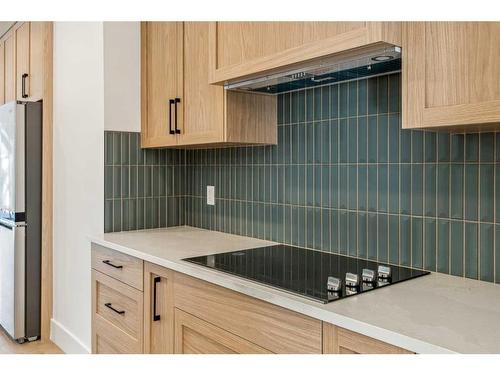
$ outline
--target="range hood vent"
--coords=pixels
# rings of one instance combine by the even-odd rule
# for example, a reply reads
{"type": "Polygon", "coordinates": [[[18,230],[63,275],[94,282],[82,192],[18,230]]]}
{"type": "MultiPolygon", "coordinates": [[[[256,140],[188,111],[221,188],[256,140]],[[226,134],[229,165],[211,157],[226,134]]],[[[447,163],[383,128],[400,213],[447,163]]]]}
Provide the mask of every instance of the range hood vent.
{"type": "Polygon", "coordinates": [[[308,62],[268,74],[234,82],[225,83],[225,89],[274,95],[276,94],[335,83],[355,80],[397,72],[401,70],[401,48],[396,46],[367,47],[356,51],[351,51],[308,62]]]}

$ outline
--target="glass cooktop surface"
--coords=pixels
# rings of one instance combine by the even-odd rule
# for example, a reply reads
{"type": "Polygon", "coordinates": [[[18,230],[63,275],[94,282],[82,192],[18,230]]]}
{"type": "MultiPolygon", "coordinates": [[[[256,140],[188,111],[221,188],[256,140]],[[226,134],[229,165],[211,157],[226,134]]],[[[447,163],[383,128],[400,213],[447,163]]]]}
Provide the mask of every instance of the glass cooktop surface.
{"type": "Polygon", "coordinates": [[[257,282],[324,303],[330,302],[429,274],[425,271],[362,259],[284,245],[274,245],[272,246],[249,249],[183,259],[189,262],[257,282]],[[326,287],[330,278],[330,287],[326,287]]]}

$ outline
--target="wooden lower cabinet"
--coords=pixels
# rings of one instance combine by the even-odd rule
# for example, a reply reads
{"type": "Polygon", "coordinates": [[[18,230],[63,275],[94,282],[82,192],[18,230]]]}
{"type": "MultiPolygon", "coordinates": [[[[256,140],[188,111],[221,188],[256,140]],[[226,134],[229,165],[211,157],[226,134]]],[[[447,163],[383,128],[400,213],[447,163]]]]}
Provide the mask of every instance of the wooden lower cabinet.
{"type": "Polygon", "coordinates": [[[366,336],[338,327],[329,323],[323,322],[323,353],[326,354],[415,354],[406,350],[366,336]]]}
{"type": "Polygon", "coordinates": [[[183,311],[175,308],[175,354],[266,354],[271,352],[238,336],[183,311]]]}

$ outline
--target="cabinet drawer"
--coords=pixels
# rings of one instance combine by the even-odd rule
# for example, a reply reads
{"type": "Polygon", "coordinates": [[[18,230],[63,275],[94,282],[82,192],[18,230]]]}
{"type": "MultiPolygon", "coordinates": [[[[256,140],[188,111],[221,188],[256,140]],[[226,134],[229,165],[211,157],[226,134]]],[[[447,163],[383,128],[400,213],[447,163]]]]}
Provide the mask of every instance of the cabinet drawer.
{"type": "Polygon", "coordinates": [[[139,290],[143,291],[143,261],[139,259],[92,243],[92,268],[127,284],[139,290]]]}
{"type": "Polygon", "coordinates": [[[338,330],[338,340],[339,354],[414,354],[406,350],[381,341],[344,329],[340,328],[338,330]]]}
{"type": "Polygon", "coordinates": [[[93,352],[98,353],[108,352],[131,353],[142,353],[143,344],[143,293],[127,285],[97,271],[93,270],[92,275],[93,310],[92,314],[93,322],[93,352]]]}

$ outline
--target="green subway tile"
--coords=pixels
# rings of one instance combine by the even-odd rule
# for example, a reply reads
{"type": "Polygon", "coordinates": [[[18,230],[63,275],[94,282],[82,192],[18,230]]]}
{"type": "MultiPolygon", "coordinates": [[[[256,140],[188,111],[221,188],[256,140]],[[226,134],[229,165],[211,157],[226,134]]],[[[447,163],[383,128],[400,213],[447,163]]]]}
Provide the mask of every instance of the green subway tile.
{"type": "Polygon", "coordinates": [[[387,113],[388,111],[388,100],[389,102],[388,93],[388,77],[386,76],[382,76],[378,77],[378,113],[387,113]]]}
{"type": "Polygon", "coordinates": [[[349,144],[348,149],[348,163],[356,163],[358,160],[358,129],[357,118],[350,118],[348,122],[348,128],[349,126],[348,135],[348,140],[349,144]]]}
{"type": "Polygon", "coordinates": [[[132,226],[130,222],[130,201],[129,199],[126,199],[122,200],[122,230],[126,231],[131,230],[132,230],[132,226]]]}
{"type": "Polygon", "coordinates": [[[478,277],[478,225],[475,223],[467,223],[466,221],[465,226],[465,277],[477,279],[478,277]]]}
{"type": "Polygon", "coordinates": [[[330,213],[330,222],[331,244],[331,251],[337,253],[339,252],[339,219],[339,211],[335,210],[331,210],[330,213]]]}
{"type": "Polygon", "coordinates": [[[412,175],[411,165],[401,165],[400,168],[400,214],[411,214],[411,201],[412,175]]]}
{"type": "Polygon", "coordinates": [[[388,76],[389,84],[389,112],[393,113],[400,111],[400,103],[401,99],[400,90],[400,74],[392,74],[388,76]]]}
{"type": "Polygon", "coordinates": [[[401,129],[400,132],[400,162],[403,163],[409,163],[411,162],[412,148],[412,132],[414,131],[401,129]]]}
{"type": "Polygon", "coordinates": [[[340,207],[339,206],[339,192],[340,194],[339,185],[339,170],[338,166],[334,165],[330,165],[332,166],[329,166],[330,172],[330,197],[331,207],[336,208],[340,207]]]}
{"type": "Polygon", "coordinates": [[[412,180],[411,184],[412,188],[412,215],[423,215],[423,165],[419,164],[413,164],[412,167],[412,180]]]}
{"type": "Polygon", "coordinates": [[[389,136],[389,162],[394,163],[399,163],[400,143],[399,139],[400,135],[400,127],[399,114],[391,113],[389,116],[388,130],[389,136]]]}
{"type": "Polygon", "coordinates": [[[425,199],[424,206],[424,214],[427,216],[436,216],[436,180],[437,172],[436,165],[432,164],[424,164],[424,195],[425,199]]]}
{"type": "Polygon", "coordinates": [[[444,133],[437,133],[437,161],[440,162],[446,162],[450,160],[450,134],[446,133],[442,132],[444,133]]]}
{"type": "Polygon", "coordinates": [[[284,94],[281,94],[277,96],[277,124],[280,125],[284,123],[283,113],[284,107],[284,94]]]}
{"type": "Polygon", "coordinates": [[[460,134],[452,134],[450,137],[450,161],[457,162],[463,162],[464,160],[464,135],[460,134]]]}
{"type": "Polygon", "coordinates": [[[348,208],[347,207],[348,201],[348,171],[347,166],[343,165],[339,165],[339,203],[338,207],[344,209],[348,208]]]}
{"type": "MultiPolygon", "coordinates": [[[[321,207],[329,207],[331,206],[330,199],[330,170],[329,166],[325,165],[321,167],[321,207]]],[[[299,182],[304,180],[299,180],[299,182]]]]}
{"type": "Polygon", "coordinates": [[[113,167],[113,198],[120,198],[121,196],[122,181],[121,178],[121,167],[117,166],[113,167]]]}
{"type": "Polygon", "coordinates": [[[160,195],[160,168],[159,166],[155,166],[151,168],[152,172],[152,195],[156,197],[160,195]]]}
{"type": "Polygon", "coordinates": [[[296,155],[297,153],[297,158],[296,162],[299,163],[305,163],[306,161],[306,144],[305,140],[306,130],[305,125],[306,124],[302,123],[297,126],[297,139],[296,148],[297,150],[296,155]]]}
{"type": "Polygon", "coordinates": [[[359,116],[363,116],[367,114],[367,81],[365,80],[362,80],[358,81],[358,114],[359,116]]]}
{"type": "Polygon", "coordinates": [[[358,168],[358,210],[366,210],[367,208],[367,167],[364,165],[359,165],[358,168]]]}
{"type": "Polygon", "coordinates": [[[404,266],[411,266],[411,220],[409,216],[401,216],[400,219],[400,264],[404,266]]]}
{"type": "Polygon", "coordinates": [[[321,220],[321,209],[317,208],[314,208],[312,213],[313,217],[313,231],[314,235],[313,248],[316,249],[321,249],[321,239],[322,241],[321,233],[322,229],[321,220]]]}
{"type": "Polygon", "coordinates": [[[121,137],[122,133],[120,132],[113,132],[113,165],[120,165],[121,163],[121,137]]]}
{"type": "Polygon", "coordinates": [[[167,198],[165,197],[160,197],[159,200],[159,227],[166,227],[167,225],[167,219],[168,211],[167,202],[167,198]]]}
{"type": "Polygon", "coordinates": [[[500,283],[500,242],[498,239],[500,239],[500,225],[495,225],[495,237],[497,240],[495,242],[495,281],[496,283],[500,283]]]}
{"type": "Polygon", "coordinates": [[[424,221],[424,269],[432,271],[436,271],[436,253],[437,255],[436,246],[436,220],[426,218],[424,221]]]}
{"type": "Polygon", "coordinates": [[[389,217],[389,233],[388,237],[389,249],[389,262],[395,264],[399,264],[399,251],[400,247],[399,240],[399,216],[391,215],[389,217]]]}
{"type": "Polygon", "coordinates": [[[495,148],[496,152],[495,159],[496,161],[500,161],[500,135],[497,131],[495,134],[495,148]]]}
{"type": "Polygon", "coordinates": [[[480,198],[479,217],[481,221],[493,222],[494,218],[494,164],[480,164],[480,198]]]}
{"type": "Polygon", "coordinates": [[[353,117],[353,116],[357,116],[358,112],[358,81],[351,81],[353,82],[349,82],[348,91],[348,116],[353,117]]]}
{"type": "Polygon", "coordinates": [[[129,183],[130,185],[129,176],[129,167],[125,166],[121,168],[121,198],[128,198],[129,196],[129,183]]]}
{"type": "Polygon", "coordinates": [[[449,273],[450,250],[449,245],[450,241],[450,223],[448,220],[438,219],[437,222],[437,272],[449,273]]]}
{"type": "Polygon", "coordinates": [[[378,102],[377,100],[378,92],[377,77],[368,79],[367,83],[368,89],[368,114],[377,114],[378,112],[378,102]]]}
{"type": "Polygon", "coordinates": [[[346,119],[342,119],[339,123],[339,162],[343,163],[347,162],[348,158],[348,123],[346,119]]]}
{"type": "Polygon", "coordinates": [[[122,133],[121,142],[121,165],[129,165],[130,161],[130,148],[129,133],[122,133]]]}
{"type": "Polygon", "coordinates": [[[478,165],[473,165],[467,164],[464,169],[465,179],[464,193],[465,209],[465,220],[477,220],[478,216],[478,165]]]}
{"type": "Polygon", "coordinates": [[[348,216],[347,212],[340,211],[339,216],[339,253],[342,254],[347,254],[348,238],[348,216]]]}
{"type": "Polygon", "coordinates": [[[464,165],[460,164],[451,164],[450,167],[450,218],[461,219],[463,218],[464,187],[464,165]]]}
{"type": "Polygon", "coordinates": [[[330,118],[330,86],[323,86],[321,89],[321,98],[322,102],[321,113],[321,117],[324,121],[330,118]]]}
{"type": "Polygon", "coordinates": [[[481,133],[480,136],[480,161],[483,162],[493,162],[494,160],[494,153],[495,133],[481,133]]]}
{"type": "Polygon", "coordinates": [[[427,162],[435,162],[437,157],[437,144],[436,146],[437,140],[437,133],[431,132],[424,132],[424,161],[427,162]]]}
{"type": "Polygon", "coordinates": [[[113,167],[109,166],[105,166],[104,171],[104,197],[105,199],[109,199],[113,198],[114,193],[113,192],[114,188],[113,171],[113,167]]]}
{"type": "Polygon", "coordinates": [[[357,207],[357,192],[358,187],[357,184],[358,184],[357,179],[357,166],[348,166],[348,208],[351,209],[356,209],[357,207]]]}
{"type": "Polygon", "coordinates": [[[437,167],[437,214],[439,217],[448,218],[449,216],[449,199],[450,177],[450,164],[439,164],[437,167]]]}
{"type": "Polygon", "coordinates": [[[399,212],[399,165],[390,164],[388,168],[389,179],[388,184],[388,212],[396,214],[399,212]]]}
{"type": "Polygon", "coordinates": [[[291,97],[290,93],[286,93],[284,94],[283,95],[283,124],[289,124],[291,120],[291,97]]]}
{"type": "Polygon", "coordinates": [[[464,226],[463,222],[455,221],[451,221],[450,230],[450,236],[451,240],[450,245],[450,266],[451,264],[450,272],[452,275],[459,276],[463,276],[464,272],[463,266],[464,254],[464,226]]]}
{"type": "Polygon", "coordinates": [[[330,116],[333,120],[339,117],[339,85],[332,85],[334,86],[330,86],[330,116]]]}
{"type": "Polygon", "coordinates": [[[497,164],[495,164],[495,199],[496,203],[495,208],[495,220],[496,222],[500,222],[500,169],[499,171],[500,166],[497,164]]]}
{"type": "Polygon", "coordinates": [[[121,213],[122,207],[122,201],[120,200],[114,200],[113,203],[113,232],[117,232],[122,231],[122,211],[121,213]]]}
{"type": "Polygon", "coordinates": [[[387,115],[378,115],[378,137],[377,141],[378,145],[378,163],[384,163],[389,160],[388,153],[389,149],[388,142],[388,119],[387,115]]]}
{"type": "Polygon", "coordinates": [[[137,165],[138,163],[138,156],[140,149],[140,133],[131,133],[130,138],[130,165],[137,165]]]}
{"type": "Polygon", "coordinates": [[[479,276],[480,280],[492,282],[494,281],[494,238],[494,225],[490,224],[480,224],[479,232],[480,238],[479,242],[480,244],[480,252],[479,256],[480,260],[480,264],[479,269],[480,269],[479,276]]]}
{"type": "Polygon", "coordinates": [[[144,167],[144,196],[147,197],[151,197],[152,195],[152,168],[151,166],[148,166],[144,167]]]}
{"type": "Polygon", "coordinates": [[[358,120],[358,157],[358,163],[366,163],[367,161],[368,134],[367,127],[367,121],[366,117],[359,117],[358,120]]]}
{"type": "Polygon", "coordinates": [[[159,164],[158,163],[158,150],[156,149],[147,149],[146,152],[146,157],[145,164],[150,166],[159,164]]]}
{"type": "Polygon", "coordinates": [[[378,212],[388,212],[388,165],[378,165],[378,193],[377,191],[378,198],[378,212]]]}
{"type": "Polygon", "coordinates": [[[106,233],[113,232],[113,200],[105,200],[104,205],[104,232],[106,233]]]}
{"type": "Polygon", "coordinates": [[[337,163],[339,159],[339,129],[338,120],[331,120],[330,125],[330,133],[329,131],[330,139],[330,163],[337,163]]]}
{"type": "Polygon", "coordinates": [[[377,191],[377,165],[368,165],[368,181],[367,185],[368,195],[368,211],[377,211],[377,202],[378,198],[377,191]]]}
{"type": "MultiPolygon", "coordinates": [[[[283,206],[279,205],[273,205],[272,208],[272,239],[273,241],[282,242],[283,240],[283,206]]],[[[242,207],[242,213],[243,211],[243,205],[242,207]]]]}
{"type": "MultiPolygon", "coordinates": [[[[320,249],[324,251],[330,251],[330,214],[329,210],[325,209],[321,209],[321,244],[320,249]]],[[[299,227],[299,231],[303,233],[305,233],[305,231],[300,229],[302,227],[299,227]]],[[[299,246],[304,246],[300,240],[299,242],[299,246]]]]}
{"type": "Polygon", "coordinates": [[[412,267],[423,268],[423,220],[420,218],[413,217],[411,221],[412,231],[411,237],[412,247],[411,253],[412,255],[412,267]]]}
{"type": "Polygon", "coordinates": [[[412,141],[412,162],[415,163],[419,163],[423,162],[424,158],[423,157],[424,152],[423,145],[424,133],[423,131],[415,130],[416,131],[412,131],[412,137],[411,135],[412,141]]]}
{"type": "Polygon", "coordinates": [[[479,160],[479,134],[475,133],[471,133],[473,134],[466,134],[465,137],[465,160],[471,162],[475,162],[479,160]]]}
{"type": "Polygon", "coordinates": [[[321,143],[321,148],[320,163],[326,164],[329,163],[330,159],[330,121],[326,120],[327,121],[322,121],[320,125],[321,143]]]}
{"type": "Polygon", "coordinates": [[[353,256],[357,256],[358,243],[357,242],[357,232],[358,228],[357,223],[357,213],[353,212],[349,212],[348,217],[348,255],[353,256]]]}
{"type": "Polygon", "coordinates": [[[342,83],[339,85],[338,94],[338,106],[339,112],[338,117],[340,118],[344,118],[348,116],[348,83],[342,83]]]}
{"type": "Polygon", "coordinates": [[[145,227],[145,198],[141,198],[136,201],[137,203],[137,228],[138,230],[146,228],[145,227]]]}
{"type": "Polygon", "coordinates": [[[367,224],[368,246],[367,258],[373,260],[377,260],[377,246],[378,240],[377,215],[370,213],[368,215],[367,224]]]}
{"type": "Polygon", "coordinates": [[[105,164],[106,166],[114,164],[113,163],[113,133],[109,131],[105,131],[105,144],[104,142],[105,148],[105,164]]]}
{"type": "Polygon", "coordinates": [[[314,88],[314,94],[313,113],[313,117],[315,121],[321,120],[322,110],[322,92],[321,87],[317,88],[314,88]]]}
{"type": "Polygon", "coordinates": [[[299,144],[304,144],[303,139],[299,139],[298,130],[299,125],[297,124],[293,124],[288,127],[290,127],[290,131],[291,153],[291,163],[293,164],[298,164],[299,144]]]}
{"type": "Polygon", "coordinates": [[[388,234],[389,223],[388,222],[388,215],[383,214],[379,214],[378,217],[378,262],[387,262],[389,257],[388,250],[389,243],[388,234]]]}
{"type": "Polygon", "coordinates": [[[368,135],[368,145],[367,149],[368,159],[368,163],[377,163],[377,152],[378,154],[377,145],[377,134],[378,130],[377,121],[377,116],[369,116],[367,125],[368,135]]]}
{"type": "Polygon", "coordinates": [[[364,213],[360,212],[358,215],[358,232],[357,230],[358,237],[357,241],[358,245],[358,257],[362,258],[366,258],[367,254],[367,215],[364,213]]]}

